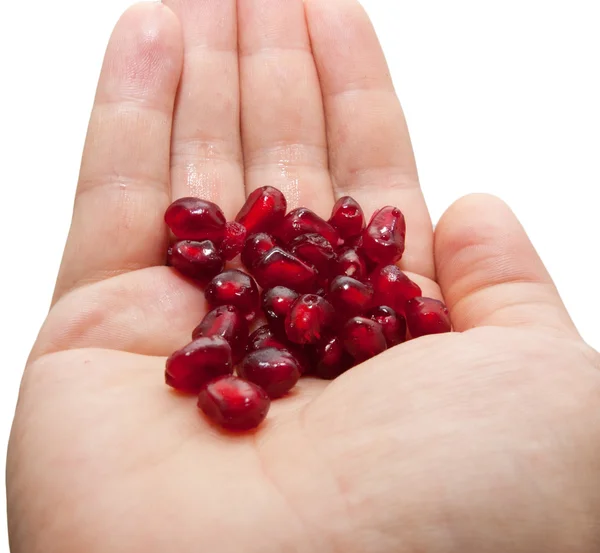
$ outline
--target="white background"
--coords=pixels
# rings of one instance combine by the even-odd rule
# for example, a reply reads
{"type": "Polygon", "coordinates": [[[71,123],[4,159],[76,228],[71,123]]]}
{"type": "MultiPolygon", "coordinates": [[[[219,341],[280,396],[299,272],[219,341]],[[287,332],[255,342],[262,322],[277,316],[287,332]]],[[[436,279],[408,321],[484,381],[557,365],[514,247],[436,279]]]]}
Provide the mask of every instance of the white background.
{"type": "MultiPolygon", "coordinates": [[[[423,187],[435,221],[457,197],[474,191],[498,194],[514,208],[547,264],[581,333],[594,346],[600,349],[600,299],[598,289],[600,153],[600,35],[596,1],[563,1],[507,0],[503,2],[453,1],[363,0],[381,38],[410,125],[423,187]]],[[[129,0],[64,1],[31,0],[4,4],[0,18],[0,144],[2,208],[0,239],[2,243],[0,329],[3,358],[0,391],[0,444],[7,443],[22,368],[48,307],[68,227],[85,130],[103,53],[111,28],[129,0]]],[[[8,549],[4,520],[0,517],[0,550],[8,549]]]]}

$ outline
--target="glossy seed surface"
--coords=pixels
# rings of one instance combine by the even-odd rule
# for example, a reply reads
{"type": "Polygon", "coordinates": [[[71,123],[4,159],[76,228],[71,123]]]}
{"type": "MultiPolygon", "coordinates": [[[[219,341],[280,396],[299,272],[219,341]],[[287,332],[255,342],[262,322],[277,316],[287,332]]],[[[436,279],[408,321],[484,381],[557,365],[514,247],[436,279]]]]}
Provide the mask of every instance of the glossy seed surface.
{"type": "Polygon", "coordinates": [[[267,415],[270,405],[270,399],[266,392],[256,384],[234,376],[226,376],[212,380],[205,385],[199,395],[197,405],[207,418],[217,425],[229,431],[247,431],[255,428],[263,422],[267,415]]]}

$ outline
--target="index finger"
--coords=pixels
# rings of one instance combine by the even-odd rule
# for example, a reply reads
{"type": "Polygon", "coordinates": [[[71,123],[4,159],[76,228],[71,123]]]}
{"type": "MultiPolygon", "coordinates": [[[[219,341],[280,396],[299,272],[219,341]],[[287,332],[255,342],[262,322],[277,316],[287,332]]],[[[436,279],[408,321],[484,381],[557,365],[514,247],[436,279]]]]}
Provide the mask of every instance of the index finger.
{"type": "Polygon", "coordinates": [[[429,278],[434,278],[432,225],[420,187],[410,139],[403,112],[395,92],[384,55],[373,27],[366,13],[356,0],[306,0],[305,5],[312,46],[319,75],[323,95],[329,148],[329,164],[336,196],[351,195],[362,205],[367,219],[376,208],[388,205],[398,206],[403,212],[407,223],[407,246],[401,265],[405,269],[429,278]]]}

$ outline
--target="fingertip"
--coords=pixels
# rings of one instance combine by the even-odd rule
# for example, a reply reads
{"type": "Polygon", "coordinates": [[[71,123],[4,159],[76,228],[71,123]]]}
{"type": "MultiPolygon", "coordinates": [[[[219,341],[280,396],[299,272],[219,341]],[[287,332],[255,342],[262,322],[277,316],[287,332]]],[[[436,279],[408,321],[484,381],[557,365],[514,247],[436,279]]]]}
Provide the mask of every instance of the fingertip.
{"type": "Polygon", "coordinates": [[[376,34],[369,16],[361,4],[355,0],[305,0],[305,11],[313,48],[322,78],[323,93],[327,96],[357,88],[393,88],[387,65],[376,34]],[[332,61],[331,65],[323,62],[323,56],[332,61]]]}
{"type": "Polygon", "coordinates": [[[480,243],[490,236],[494,238],[511,228],[517,227],[522,230],[521,226],[511,208],[500,198],[494,195],[482,193],[473,193],[456,200],[443,214],[435,228],[434,245],[436,256],[442,259],[454,255],[462,248],[480,243]]]}
{"type": "Polygon", "coordinates": [[[511,211],[510,207],[499,197],[495,195],[486,193],[471,193],[460,198],[450,205],[444,214],[442,218],[452,216],[456,212],[463,212],[466,210],[471,210],[474,208],[481,207],[484,209],[494,209],[498,208],[511,211]]]}
{"type": "Polygon", "coordinates": [[[511,208],[499,197],[495,195],[487,193],[471,193],[460,198],[450,205],[444,214],[444,217],[448,216],[452,216],[454,212],[460,212],[478,207],[482,207],[484,209],[490,209],[494,210],[498,208],[512,212],[511,208]]]}
{"type": "Polygon", "coordinates": [[[183,61],[183,46],[181,26],[177,16],[166,6],[158,2],[140,2],[127,9],[122,15],[115,26],[108,45],[105,60],[98,90],[98,102],[120,101],[127,99],[153,104],[157,100],[169,100],[178,84],[183,61]],[[157,95],[164,90],[168,96],[157,95]]]}
{"type": "Polygon", "coordinates": [[[157,1],[141,1],[132,5],[123,12],[116,24],[113,32],[113,36],[123,33],[145,34],[148,38],[149,42],[161,42],[165,39],[179,38],[179,42],[181,45],[181,26],[179,20],[173,11],[167,6],[161,2],[157,1]]]}
{"type": "Polygon", "coordinates": [[[359,14],[363,17],[367,17],[366,11],[362,5],[358,0],[304,0],[304,3],[307,10],[313,10],[322,13],[338,13],[342,10],[347,13],[348,12],[359,14]]]}
{"type": "Polygon", "coordinates": [[[460,296],[464,295],[463,282],[467,277],[468,287],[480,286],[492,284],[495,279],[499,281],[509,281],[515,279],[522,281],[549,282],[550,278],[515,214],[503,200],[494,195],[477,193],[464,196],[452,204],[443,215],[435,229],[434,238],[434,253],[439,281],[446,294],[460,296]]]}
{"type": "Polygon", "coordinates": [[[436,272],[443,295],[450,310],[453,323],[457,329],[462,330],[484,325],[514,326],[528,324],[550,327],[573,332],[574,328],[562,303],[550,276],[521,224],[509,206],[498,197],[486,194],[471,194],[460,199],[450,206],[440,220],[435,230],[434,245],[436,272]]]}

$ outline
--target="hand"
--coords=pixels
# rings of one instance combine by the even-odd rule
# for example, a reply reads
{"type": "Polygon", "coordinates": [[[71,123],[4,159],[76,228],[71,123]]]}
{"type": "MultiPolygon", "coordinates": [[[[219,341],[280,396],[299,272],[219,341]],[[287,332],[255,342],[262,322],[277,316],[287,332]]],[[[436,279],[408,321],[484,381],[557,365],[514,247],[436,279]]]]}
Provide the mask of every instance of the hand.
{"type": "Polygon", "coordinates": [[[311,552],[427,553],[592,553],[600,548],[600,364],[598,354],[582,342],[538,256],[511,211],[499,200],[481,194],[461,199],[449,209],[433,232],[418,181],[407,129],[374,30],[355,0],[243,0],[221,0],[169,0],[166,6],[145,3],[129,10],[118,23],[108,47],[86,143],[73,220],[53,304],[26,369],[9,449],[8,499],[11,542],[13,553],[311,552]],[[195,400],[178,398],[163,385],[164,357],[186,342],[205,310],[201,292],[164,265],[168,235],[161,216],[172,199],[190,194],[217,201],[232,218],[248,192],[267,183],[282,188],[292,206],[305,205],[327,217],[335,196],[351,194],[368,212],[387,203],[401,207],[408,221],[408,248],[401,264],[429,295],[445,298],[457,333],[416,339],[351,370],[333,383],[304,379],[295,394],[274,403],[267,423],[254,435],[231,437],[212,428],[195,410],[195,400]]]}

